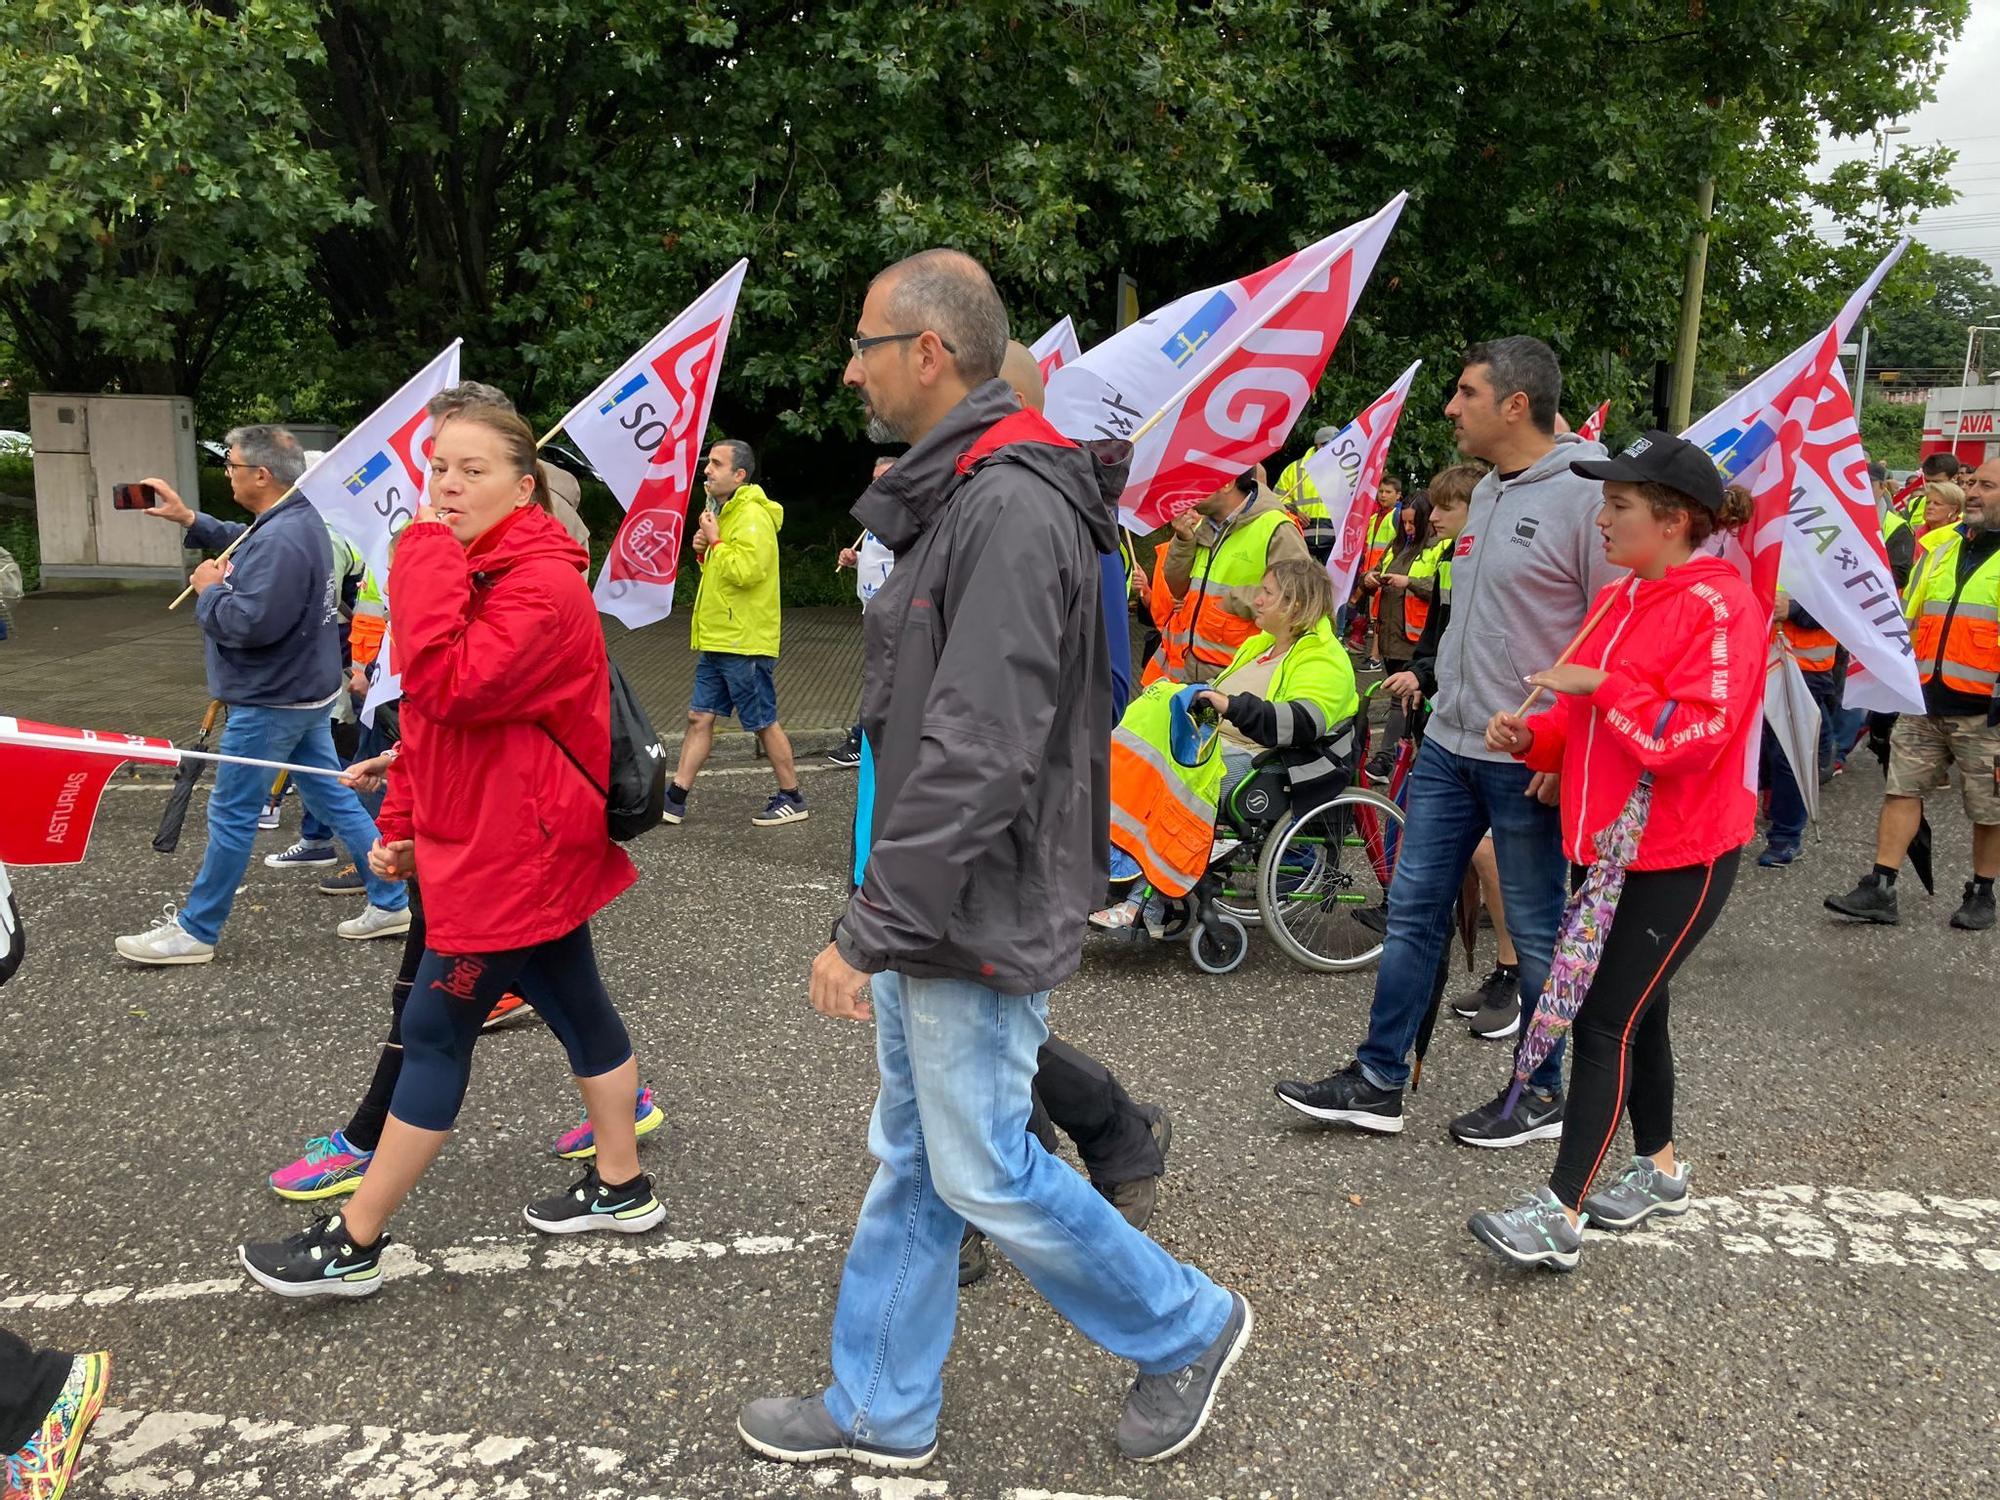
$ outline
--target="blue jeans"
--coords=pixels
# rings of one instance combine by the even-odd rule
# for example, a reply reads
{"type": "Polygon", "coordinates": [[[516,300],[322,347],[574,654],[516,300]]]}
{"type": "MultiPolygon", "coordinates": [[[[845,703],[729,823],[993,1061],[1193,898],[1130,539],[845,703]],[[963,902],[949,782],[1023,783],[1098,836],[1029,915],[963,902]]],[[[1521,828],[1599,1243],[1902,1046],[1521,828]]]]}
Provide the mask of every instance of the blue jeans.
{"type": "Polygon", "coordinates": [[[1760,774],[1762,783],[1770,792],[1767,841],[1770,846],[1797,849],[1801,846],[1808,820],[1808,810],[1789,760],[1773,730],[1767,724],[1763,727],[1760,751],[1760,774]]]}
{"type": "MultiPolygon", "coordinates": [[[[1522,1015],[1530,1017],[1545,981],[1566,898],[1569,865],[1561,846],[1559,812],[1525,793],[1533,773],[1516,761],[1494,762],[1458,756],[1428,738],[1422,743],[1407,782],[1406,822],[1388,899],[1388,921],[1367,1036],[1356,1054],[1364,1076],[1379,1089],[1401,1089],[1407,1085],[1412,1051],[1452,932],[1452,909],[1480,840],[1491,829],[1509,933],[1518,951],[1522,1015]]],[[[1532,1087],[1545,1093],[1561,1089],[1563,1047],[1559,1043],[1530,1079],[1532,1087]]]]}
{"type": "MultiPolygon", "coordinates": [[[[200,941],[216,943],[251,858],[259,810],[268,794],[272,773],[263,768],[219,763],[208,805],[209,838],[200,870],[178,918],[181,926],[200,941]]],[[[338,769],[326,710],[232,706],[217,750],[223,753],[338,769]]],[[[298,776],[298,792],[306,810],[332,829],[363,864],[378,831],[352,790],[325,776],[298,776]]],[[[386,910],[402,910],[409,902],[404,884],[366,874],[368,902],[386,910]]]]}
{"type": "Polygon", "coordinates": [[[956,1322],[958,1246],[968,1219],[997,1245],[1050,1303],[1084,1335],[1150,1374],[1187,1365],[1219,1336],[1232,1308],[1228,1293],[1130,1226],[1086,1179],[1048,1153],[1027,1131],[1038,1051],[1047,1037],[1047,994],[1005,996],[970,982],[883,974],[872,981],[881,1086],[870,1124],[869,1148],[880,1164],[862,1206],[843,1272],[832,1336],[833,1382],[822,1398],[834,1421],[860,1439],[901,1448],[931,1442],[942,1397],[941,1373],[956,1322]]]}

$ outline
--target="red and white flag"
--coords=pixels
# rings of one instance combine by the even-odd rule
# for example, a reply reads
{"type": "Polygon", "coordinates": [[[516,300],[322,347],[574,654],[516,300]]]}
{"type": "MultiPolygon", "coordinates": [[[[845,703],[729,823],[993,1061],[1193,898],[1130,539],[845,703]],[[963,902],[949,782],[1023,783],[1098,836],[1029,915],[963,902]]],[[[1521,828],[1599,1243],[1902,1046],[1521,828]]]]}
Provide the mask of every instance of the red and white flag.
{"type": "Polygon", "coordinates": [[[1131,530],[1150,532],[1281,447],[1313,392],[1408,197],[1401,193],[1374,216],[1237,281],[1188,294],[1120,331],[1062,367],[1050,382],[1044,415],[1065,435],[1075,439],[1125,438],[1135,440],[1128,486],[1121,500],[1121,519],[1131,530]]]}
{"type": "Polygon", "coordinates": [[[1746,486],[1755,502],[1752,523],[1725,547],[1746,573],[1760,602],[1769,610],[1780,585],[1849,651],[1855,665],[1845,688],[1848,707],[1921,714],[1923,699],[1908,629],[1886,553],[1850,392],[1838,353],[1867,301],[1909,241],[1900,242],[1848,302],[1833,324],[1687,429],[1681,436],[1707,449],[1726,481],[1746,486]]]}
{"type": "Polygon", "coordinates": [[[174,762],[178,757],[170,741],[133,735],[78,729],[0,716],[0,784],[7,789],[0,801],[0,863],[31,865],[70,864],[82,861],[106,783],[126,759],[174,762]],[[74,748],[31,741],[65,740],[87,748],[74,748]]]}
{"type": "Polygon", "coordinates": [[[1045,383],[1062,367],[1075,361],[1081,355],[1081,348],[1071,317],[1066,315],[1030,345],[1030,352],[1035,359],[1045,383]]]}
{"type": "Polygon", "coordinates": [[[594,586],[599,610],[635,629],[670,615],[677,569],[690,501],[701,481],[707,426],[736,305],[748,262],[742,259],[572,410],[560,425],[600,474],[627,512],[594,586]]]}
{"type": "Polygon", "coordinates": [[[1413,362],[1392,385],[1365,408],[1328,443],[1320,447],[1304,465],[1305,476],[1316,488],[1338,528],[1337,540],[1326,565],[1336,600],[1347,600],[1366,550],[1368,531],[1392,438],[1421,360],[1413,362]]]}
{"type": "Polygon", "coordinates": [[[1592,442],[1601,441],[1608,415],[1609,401],[1605,400],[1592,413],[1576,430],[1577,436],[1583,440],[1592,442]]]}

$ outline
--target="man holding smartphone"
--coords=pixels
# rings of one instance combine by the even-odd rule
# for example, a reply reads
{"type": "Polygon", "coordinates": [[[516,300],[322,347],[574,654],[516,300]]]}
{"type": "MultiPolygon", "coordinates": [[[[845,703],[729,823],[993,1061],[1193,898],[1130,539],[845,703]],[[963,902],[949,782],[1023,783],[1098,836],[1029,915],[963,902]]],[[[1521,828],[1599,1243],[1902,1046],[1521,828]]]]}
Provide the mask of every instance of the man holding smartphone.
{"type": "MultiPolygon", "coordinates": [[[[320,516],[293,488],[304,469],[304,456],[293,434],[280,426],[248,426],[228,433],[228,466],[234,499],[255,518],[248,527],[196,514],[161,478],[147,478],[159,498],[147,514],[185,527],[191,545],[218,551],[241,538],[229,560],[205,559],[192,574],[196,617],[204,635],[209,694],[228,706],[228,718],[219,749],[226,754],[338,769],[327,712],[343,686],[330,538],[320,516]]],[[[119,956],[148,966],[209,963],[249,861],[269,777],[255,766],[222,763],[208,803],[209,839],[199,874],[182,910],[168,912],[152,929],[116,939],[119,956]]],[[[351,849],[372,848],[377,829],[352,790],[330,777],[305,776],[298,785],[303,803],[351,849]]],[[[336,930],[346,939],[400,936],[409,927],[408,897],[402,883],[368,875],[368,907],[336,930]]]]}

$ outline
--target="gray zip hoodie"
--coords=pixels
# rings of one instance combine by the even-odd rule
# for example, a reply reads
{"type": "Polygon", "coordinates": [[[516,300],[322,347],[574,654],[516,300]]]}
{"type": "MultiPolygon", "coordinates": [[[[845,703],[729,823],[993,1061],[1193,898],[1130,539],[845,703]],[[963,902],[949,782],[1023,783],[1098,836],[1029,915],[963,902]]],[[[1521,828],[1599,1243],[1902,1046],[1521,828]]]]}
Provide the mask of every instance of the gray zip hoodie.
{"type": "Polygon", "coordinates": [[[1454,755],[1503,763],[1513,757],[1486,749],[1484,731],[1494,712],[1515,710],[1530,690],[1524,676],[1553,665],[1581,625],[1598,590],[1625,572],[1607,563],[1595,521],[1602,502],[1602,483],[1571,474],[1570,463],[1604,457],[1604,447],[1565,433],[1548,454],[1507,483],[1491,471],[1476,485],[1453,557],[1450,616],[1437,653],[1435,709],[1425,734],[1454,755]]]}

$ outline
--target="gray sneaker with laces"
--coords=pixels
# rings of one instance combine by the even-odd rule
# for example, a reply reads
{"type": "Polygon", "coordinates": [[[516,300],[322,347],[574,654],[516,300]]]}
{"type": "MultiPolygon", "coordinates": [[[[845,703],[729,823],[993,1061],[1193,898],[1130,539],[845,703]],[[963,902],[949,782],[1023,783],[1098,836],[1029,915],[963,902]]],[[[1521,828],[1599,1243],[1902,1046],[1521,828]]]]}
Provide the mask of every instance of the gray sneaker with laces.
{"type": "Polygon", "coordinates": [[[1475,1214],[1467,1223],[1474,1237],[1516,1265],[1528,1267],[1540,1265],[1563,1271],[1574,1269],[1580,1258],[1582,1244],[1581,1223],[1571,1224],[1562,1205],[1549,1188],[1539,1187],[1505,1210],[1475,1214]]]}
{"type": "Polygon", "coordinates": [[[833,1420],[820,1396],[785,1398],[762,1398],[750,1401],[741,1408],[738,1425],[739,1438],[754,1452],[783,1462],[804,1463],[842,1458],[874,1467],[903,1470],[919,1469],[929,1464],[936,1454],[936,1439],[921,1447],[896,1448],[865,1442],[843,1431],[833,1420]]]}
{"type": "Polygon", "coordinates": [[[1178,1455],[1196,1440],[1210,1417],[1220,1382],[1235,1363],[1250,1336],[1254,1322],[1249,1303],[1239,1294],[1231,1291],[1232,1311],[1217,1339],[1188,1366],[1155,1375],[1140,1374],[1131,1388],[1115,1432],[1117,1446],[1126,1457],[1141,1462],[1160,1462],[1178,1455]]]}
{"type": "Polygon", "coordinates": [[[1581,1207],[1591,1224],[1608,1229],[1632,1228],[1655,1214],[1678,1215],[1686,1213],[1691,1205],[1687,1167],[1681,1163],[1678,1177],[1665,1173],[1648,1157],[1636,1156],[1616,1181],[1588,1195],[1581,1207]]]}

